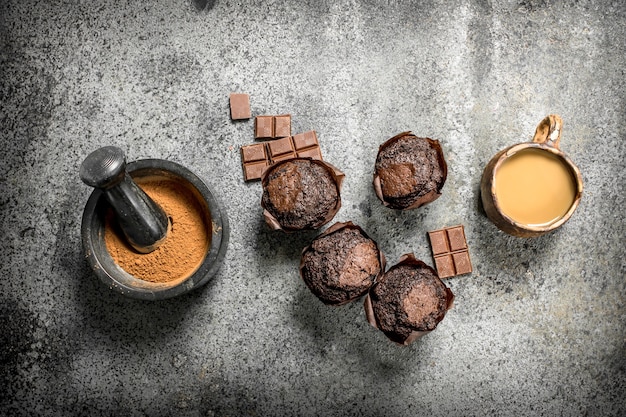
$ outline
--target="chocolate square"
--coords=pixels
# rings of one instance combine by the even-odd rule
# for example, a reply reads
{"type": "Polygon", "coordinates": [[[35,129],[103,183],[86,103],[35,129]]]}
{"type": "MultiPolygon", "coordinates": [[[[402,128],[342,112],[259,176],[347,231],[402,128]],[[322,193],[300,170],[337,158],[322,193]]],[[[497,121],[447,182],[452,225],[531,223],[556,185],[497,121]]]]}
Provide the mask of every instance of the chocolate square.
{"type": "Polygon", "coordinates": [[[432,231],[428,233],[431,245],[432,250],[434,255],[437,255],[451,251],[448,244],[448,240],[446,236],[446,232],[443,230],[439,230],[437,231],[432,231]]]}
{"type": "Polygon", "coordinates": [[[310,148],[299,151],[297,151],[297,156],[299,157],[306,158],[306,157],[314,159],[321,160],[323,159],[319,147],[312,147],[314,148],[310,148]]]}
{"type": "Polygon", "coordinates": [[[293,136],[293,140],[294,144],[296,150],[299,150],[312,147],[319,146],[318,140],[316,134],[314,130],[306,132],[297,134],[293,136]]]}
{"type": "Polygon", "coordinates": [[[463,252],[454,253],[452,254],[454,266],[456,271],[456,275],[460,275],[465,274],[472,272],[472,267],[468,251],[461,251],[463,252]]]}
{"type": "Polygon", "coordinates": [[[244,164],[243,166],[244,174],[244,178],[246,181],[257,180],[261,178],[264,170],[269,164],[265,161],[261,161],[263,162],[244,164]]]}
{"type": "Polygon", "coordinates": [[[245,182],[246,181],[260,179],[263,171],[270,163],[264,143],[256,144],[246,145],[241,147],[241,156],[245,182]]]}
{"type": "Polygon", "coordinates": [[[255,116],[255,138],[274,138],[274,116],[255,116]]]}
{"type": "Polygon", "coordinates": [[[455,270],[453,258],[450,254],[444,254],[446,255],[437,256],[434,258],[437,271],[439,278],[446,278],[451,277],[456,275],[455,270]]]}
{"type": "Polygon", "coordinates": [[[459,225],[428,232],[430,242],[437,271],[440,278],[446,278],[459,275],[472,273],[472,266],[471,262],[463,225],[459,225]]]}
{"type": "Polygon", "coordinates": [[[316,133],[314,130],[306,132],[297,134],[292,137],[293,143],[298,157],[308,157],[321,160],[323,159],[321,153],[316,133]]]}
{"type": "Polygon", "coordinates": [[[267,144],[269,151],[270,157],[273,162],[286,159],[291,158],[296,156],[293,145],[291,137],[283,138],[268,142],[267,144]]]}
{"type": "Polygon", "coordinates": [[[291,136],[291,116],[289,114],[274,116],[274,133],[273,137],[278,138],[286,137],[291,136]]]}
{"type": "Polygon", "coordinates": [[[248,94],[232,93],[231,92],[229,102],[230,100],[231,119],[235,120],[239,120],[250,119],[251,115],[249,96],[248,94]]]}
{"type": "Polygon", "coordinates": [[[247,162],[262,161],[267,159],[266,151],[264,144],[260,143],[258,144],[254,144],[243,146],[241,148],[243,162],[247,162]]]}
{"type": "Polygon", "coordinates": [[[458,251],[467,248],[466,240],[464,232],[463,226],[459,226],[450,228],[446,230],[448,238],[450,245],[450,251],[458,251]]]}

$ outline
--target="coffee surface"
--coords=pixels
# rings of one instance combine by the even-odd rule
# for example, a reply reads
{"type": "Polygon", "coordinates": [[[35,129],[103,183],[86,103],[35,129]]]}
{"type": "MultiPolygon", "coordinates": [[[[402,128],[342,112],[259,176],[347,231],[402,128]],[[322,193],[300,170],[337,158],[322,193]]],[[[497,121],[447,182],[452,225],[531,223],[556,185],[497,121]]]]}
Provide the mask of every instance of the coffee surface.
{"type": "Polygon", "coordinates": [[[561,159],[547,151],[532,148],[520,151],[505,160],[497,170],[495,176],[495,191],[498,204],[503,213],[519,223],[532,226],[545,226],[557,221],[565,215],[574,202],[576,191],[576,185],[569,168],[561,159]]]}

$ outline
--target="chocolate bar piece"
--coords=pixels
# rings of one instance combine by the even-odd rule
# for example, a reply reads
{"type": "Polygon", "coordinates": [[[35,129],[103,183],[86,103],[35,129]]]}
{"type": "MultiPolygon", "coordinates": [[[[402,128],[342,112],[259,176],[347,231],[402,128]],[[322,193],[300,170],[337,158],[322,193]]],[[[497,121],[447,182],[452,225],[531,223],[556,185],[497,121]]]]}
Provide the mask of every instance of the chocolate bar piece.
{"type": "Polygon", "coordinates": [[[291,116],[287,114],[288,115],[282,115],[274,116],[274,137],[279,138],[291,136],[291,116]]]}
{"type": "Polygon", "coordinates": [[[261,143],[257,144],[254,144],[242,146],[241,149],[242,164],[244,173],[244,177],[246,181],[260,179],[265,168],[270,165],[270,161],[266,151],[265,144],[261,143]]]}
{"type": "Polygon", "coordinates": [[[255,116],[255,138],[274,138],[274,116],[255,116]]]}
{"type": "Polygon", "coordinates": [[[242,120],[251,118],[251,114],[249,96],[248,94],[232,93],[230,95],[230,101],[231,119],[236,120],[242,120]]]}
{"type": "Polygon", "coordinates": [[[316,133],[314,130],[294,135],[292,138],[296,152],[298,157],[310,157],[314,159],[322,160],[322,157],[316,133]]]}
{"type": "Polygon", "coordinates": [[[274,140],[241,146],[242,165],[244,172],[244,177],[246,181],[261,179],[262,171],[267,167],[279,161],[296,157],[307,157],[323,161],[316,133],[314,130],[274,140]]]}
{"type": "Polygon", "coordinates": [[[282,160],[291,158],[296,157],[295,151],[291,137],[287,137],[267,142],[267,148],[268,148],[272,164],[282,160]]]}
{"type": "Polygon", "coordinates": [[[263,138],[268,139],[287,137],[291,136],[291,117],[288,113],[284,115],[276,115],[278,116],[264,115],[255,117],[255,139],[263,138]]]}
{"type": "Polygon", "coordinates": [[[463,225],[459,225],[428,232],[430,242],[437,271],[440,278],[446,278],[471,273],[472,271],[472,266],[463,225]]]}

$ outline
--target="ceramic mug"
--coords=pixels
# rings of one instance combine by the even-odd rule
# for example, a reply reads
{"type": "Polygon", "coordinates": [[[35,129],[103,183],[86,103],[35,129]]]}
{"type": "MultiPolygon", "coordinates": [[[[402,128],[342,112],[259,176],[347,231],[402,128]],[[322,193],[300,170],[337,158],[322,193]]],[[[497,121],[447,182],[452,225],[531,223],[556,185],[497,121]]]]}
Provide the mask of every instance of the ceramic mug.
{"type": "Polygon", "coordinates": [[[488,217],[498,228],[509,234],[520,237],[534,237],[542,235],[559,227],[569,219],[579,204],[583,188],[582,178],[578,168],[559,148],[563,120],[557,115],[549,115],[539,123],[532,141],[511,146],[497,153],[484,168],[480,186],[483,206],[488,217]]]}

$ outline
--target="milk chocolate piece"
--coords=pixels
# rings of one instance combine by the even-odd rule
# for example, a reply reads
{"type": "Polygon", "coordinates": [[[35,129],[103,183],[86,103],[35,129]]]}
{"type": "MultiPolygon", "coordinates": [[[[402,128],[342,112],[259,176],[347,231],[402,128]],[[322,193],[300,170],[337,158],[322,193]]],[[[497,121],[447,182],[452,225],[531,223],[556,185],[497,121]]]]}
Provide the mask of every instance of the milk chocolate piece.
{"type": "Polygon", "coordinates": [[[440,278],[446,278],[471,273],[472,267],[463,224],[442,229],[428,232],[430,242],[436,268],[440,278]]]}
{"type": "Polygon", "coordinates": [[[279,138],[291,136],[291,116],[289,114],[274,116],[274,137],[279,138]]]}
{"type": "Polygon", "coordinates": [[[309,158],[320,160],[322,160],[322,158],[319,147],[315,147],[317,148],[312,148],[300,151],[297,152],[298,157],[309,158]]]}
{"type": "Polygon", "coordinates": [[[453,259],[451,255],[447,254],[448,255],[443,255],[434,257],[435,264],[438,275],[441,278],[445,278],[450,277],[455,275],[455,271],[453,259]]]}
{"type": "Polygon", "coordinates": [[[255,138],[274,138],[274,116],[255,116],[255,138]]]}
{"type": "Polygon", "coordinates": [[[267,146],[272,163],[292,158],[297,156],[290,136],[276,140],[267,142],[267,146]]]}
{"type": "Polygon", "coordinates": [[[298,157],[310,157],[314,159],[322,160],[322,157],[318,140],[315,130],[310,131],[294,135],[292,138],[293,143],[298,157]]]}
{"type": "Polygon", "coordinates": [[[287,137],[291,136],[291,117],[288,113],[283,115],[268,115],[256,116],[255,121],[255,139],[263,138],[268,139],[287,137]]]}
{"type": "Polygon", "coordinates": [[[399,344],[408,345],[416,339],[435,329],[446,313],[452,306],[454,295],[445,285],[430,266],[415,258],[413,254],[406,254],[401,257],[399,263],[393,266],[379,278],[370,290],[364,302],[364,306],[368,322],[385,333],[389,339],[399,344]]]}
{"type": "Polygon", "coordinates": [[[267,154],[266,149],[264,144],[256,144],[246,145],[241,147],[241,155],[245,181],[260,179],[265,168],[271,164],[267,154]]]}
{"type": "Polygon", "coordinates": [[[316,132],[314,130],[306,132],[297,134],[293,136],[293,140],[295,148],[299,150],[316,146],[319,146],[317,137],[316,132]]]}
{"type": "Polygon", "coordinates": [[[230,95],[230,101],[231,119],[235,120],[239,120],[250,119],[251,115],[249,96],[248,94],[232,93],[230,95]]]}
{"type": "Polygon", "coordinates": [[[242,163],[244,171],[244,177],[246,181],[261,179],[261,174],[266,167],[274,164],[280,161],[296,157],[323,160],[316,133],[314,130],[279,139],[248,145],[241,146],[242,163]]]}

